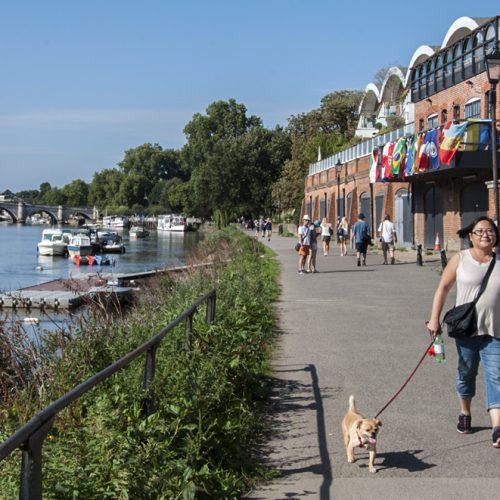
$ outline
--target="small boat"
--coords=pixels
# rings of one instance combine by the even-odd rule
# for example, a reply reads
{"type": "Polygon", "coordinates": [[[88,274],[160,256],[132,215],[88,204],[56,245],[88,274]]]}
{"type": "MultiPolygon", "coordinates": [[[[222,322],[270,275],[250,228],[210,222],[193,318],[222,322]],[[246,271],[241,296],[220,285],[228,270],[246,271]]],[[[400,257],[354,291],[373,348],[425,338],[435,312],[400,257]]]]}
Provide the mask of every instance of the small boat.
{"type": "Polygon", "coordinates": [[[113,215],[115,216],[107,216],[103,217],[103,227],[110,228],[123,228],[128,227],[129,223],[129,221],[128,217],[124,216],[119,216],[113,215]]]}
{"type": "Polygon", "coordinates": [[[114,266],[115,264],[115,260],[114,258],[107,255],[97,255],[94,257],[94,261],[96,265],[101,265],[99,266],[105,265],[109,265],[114,266]]]}
{"type": "Polygon", "coordinates": [[[95,257],[91,255],[84,255],[86,256],[78,255],[74,255],[73,258],[75,265],[93,265],[95,260],[95,257]]]}
{"type": "Polygon", "coordinates": [[[125,253],[125,247],[122,242],[122,237],[115,232],[100,233],[99,231],[98,236],[98,241],[100,245],[102,251],[106,253],[125,253]]]}
{"type": "Polygon", "coordinates": [[[149,231],[143,227],[136,226],[132,226],[129,231],[129,237],[132,239],[143,239],[148,237],[149,235],[149,231]]]}
{"type": "Polygon", "coordinates": [[[68,251],[67,247],[69,241],[68,236],[60,229],[46,229],[42,231],[42,238],[37,246],[39,255],[52,256],[59,256],[67,255],[68,251]]]}
{"type": "Polygon", "coordinates": [[[70,257],[81,256],[90,256],[92,252],[92,246],[90,238],[87,234],[77,233],[71,237],[67,247],[68,252],[70,257]]]}
{"type": "Polygon", "coordinates": [[[183,216],[175,214],[170,214],[168,215],[159,215],[158,218],[157,227],[158,231],[170,231],[183,232],[187,230],[186,220],[183,216]]]}

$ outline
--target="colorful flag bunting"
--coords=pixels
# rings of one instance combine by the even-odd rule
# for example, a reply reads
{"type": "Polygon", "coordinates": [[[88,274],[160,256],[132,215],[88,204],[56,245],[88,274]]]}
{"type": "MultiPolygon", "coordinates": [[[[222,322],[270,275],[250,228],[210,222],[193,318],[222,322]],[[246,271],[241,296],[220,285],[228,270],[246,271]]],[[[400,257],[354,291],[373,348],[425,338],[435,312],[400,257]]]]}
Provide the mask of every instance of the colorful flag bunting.
{"type": "Polygon", "coordinates": [[[380,180],[380,172],[378,168],[378,164],[379,148],[375,148],[372,152],[370,160],[369,173],[370,183],[374,183],[378,180],[380,180]]]}
{"type": "Polygon", "coordinates": [[[397,142],[394,148],[392,160],[391,171],[391,177],[398,177],[402,168],[404,165],[404,161],[406,154],[406,139],[402,137],[397,142]]]}

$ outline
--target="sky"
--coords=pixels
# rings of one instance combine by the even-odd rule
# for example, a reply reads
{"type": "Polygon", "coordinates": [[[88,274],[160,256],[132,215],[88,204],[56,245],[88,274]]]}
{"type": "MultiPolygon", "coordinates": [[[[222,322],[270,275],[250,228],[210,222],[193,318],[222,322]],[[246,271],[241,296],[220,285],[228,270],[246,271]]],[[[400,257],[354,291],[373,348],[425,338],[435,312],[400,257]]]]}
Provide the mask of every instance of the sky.
{"type": "Polygon", "coordinates": [[[3,0],[0,12],[0,191],[38,189],[43,181],[60,188],[78,178],[90,183],[95,172],[117,167],[127,150],[145,143],[158,143],[163,148],[180,149],[185,143],[183,129],[195,113],[205,114],[207,106],[214,101],[233,99],[247,107],[247,116],[258,115],[266,127],[286,126],[288,117],[318,108],[322,97],[333,91],[364,89],[380,68],[396,65],[407,67],[415,50],[421,45],[440,46],[452,23],[461,16],[490,17],[500,14],[499,0],[443,0],[427,4],[390,0],[244,0],[3,0]]]}

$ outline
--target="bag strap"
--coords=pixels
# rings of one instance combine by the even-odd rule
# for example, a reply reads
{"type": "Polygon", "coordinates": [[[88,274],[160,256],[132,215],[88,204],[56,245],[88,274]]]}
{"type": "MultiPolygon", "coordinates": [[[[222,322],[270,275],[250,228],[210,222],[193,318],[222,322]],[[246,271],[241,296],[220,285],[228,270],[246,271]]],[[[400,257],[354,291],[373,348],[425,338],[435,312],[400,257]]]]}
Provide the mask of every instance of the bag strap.
{"type": "Polygon", "coordinates": [[[493,253],[493,255],[492,260],[484,277],[482,281],[481,286],[473,302],[476,303],[484,291],[487,285],[490,276],[492,272],[495,265],[496,259],[496,253],[493,253]]]}

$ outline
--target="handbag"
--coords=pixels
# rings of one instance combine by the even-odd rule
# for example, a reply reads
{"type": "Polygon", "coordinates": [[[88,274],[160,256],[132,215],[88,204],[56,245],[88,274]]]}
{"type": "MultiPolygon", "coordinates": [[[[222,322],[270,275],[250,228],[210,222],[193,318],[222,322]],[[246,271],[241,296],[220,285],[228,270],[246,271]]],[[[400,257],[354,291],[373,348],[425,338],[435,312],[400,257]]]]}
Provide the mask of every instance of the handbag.
{"type": "Polygon", "coordinates": [[[301,247],[301,244],[298,242],[297,242],[294,247],[295,251],[299,251],[301,247]]]}
{"type": "Polygon", "coordinates": [[[474,300],[470,302],[456,306],[447,311],[443,318],[443,322],[446,324],[448,336],[452,338],[468,338],[474,335],[477,330],[477,319],[476,304],[479,298],[485,290],[487,283],[495,265],[496,259],[495,253],[484,277],[479,290],[474,300]]]}

